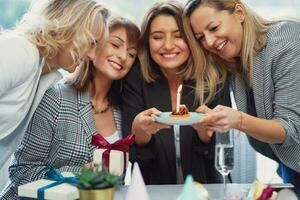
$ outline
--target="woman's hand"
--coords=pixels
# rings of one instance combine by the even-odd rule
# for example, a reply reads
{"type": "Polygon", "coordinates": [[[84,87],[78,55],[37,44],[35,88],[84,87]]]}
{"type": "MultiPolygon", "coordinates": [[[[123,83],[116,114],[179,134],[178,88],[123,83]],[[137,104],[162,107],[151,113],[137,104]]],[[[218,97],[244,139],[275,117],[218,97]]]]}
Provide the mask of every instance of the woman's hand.
{"type": "Polygon", "coordinates": [[[209,110],[209,108],[203,108],[198,110],[203,111],[206,115],[200,121],[201,124],[205,126],[210,130],[218,132],[226,132],[230,129],[232,128],[239,129],[241,128],[242,120],[242,113],[232,108],[220,105],[219,105],[214,108],[215,109],[209,110]]]}
{"type": "Polygon", "coordinates": [[[275,119],[261,119],[236,110],[232,108],[220,105],[217,105],[214,109],[210,110],[206,107],[200,107],[199,112],[205,113],[205,117],[201,118],[199,123],[204,126],[209,130],[216,132],[226,132],[230,129],[237,129],[256,139],[266,143],[277,144],[281,144],[285,141],[286,137],[286,133],[283,127],[280,122],[275,119]]]}
{"type": "Polygon", "coordinates": [[[156,134],[159,130],[167,128],[170,128],[171,126],[155,122],[154,118],[153,118],[152,114],[160,115],[161,113],[160,111],[155,108],[151,108],[149,109],[144,111],[138,114],[135,118],[132,124],[132,134],[134,134],[136,138],[136,143],[139,144],[146,144],[150,141],[152,134],[156,134]]]}
{"type": "MultiPolygon", "coordinates": [[[[210,142],[214,132],[211,128],[202,123],[198,123],[191,126],[196,130],[201,141],[205,143],[209,143],[210,142]]],[[[207,114],[207,113],[211,112],[211,109],[204,105],[199,107],[196,110],[196,112],[207,114]]]]}

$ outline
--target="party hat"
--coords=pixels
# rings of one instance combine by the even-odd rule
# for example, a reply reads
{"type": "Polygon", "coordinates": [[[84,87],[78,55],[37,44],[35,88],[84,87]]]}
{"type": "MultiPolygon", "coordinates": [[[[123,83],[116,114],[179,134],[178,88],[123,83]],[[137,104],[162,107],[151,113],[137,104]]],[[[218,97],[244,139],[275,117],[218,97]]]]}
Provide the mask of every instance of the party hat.
{"type": "Polygon", "coordinates": [[[134,163],[132,175],[131,180],[131,182],[128,188],[126,195],[125,200],[149,200],[149,195],[148,195],[144,181],[139,167],[137,163],[134,163]]]}
{"type": "Polygon", "coordinates": [[[193,177],[190,175],[189,174],[186,178],[183,188],[183,189],[180,195],[177,199],[178,200],[199,200],[198,196],[197,195],[196,186],[195,188],[193,177]]]}

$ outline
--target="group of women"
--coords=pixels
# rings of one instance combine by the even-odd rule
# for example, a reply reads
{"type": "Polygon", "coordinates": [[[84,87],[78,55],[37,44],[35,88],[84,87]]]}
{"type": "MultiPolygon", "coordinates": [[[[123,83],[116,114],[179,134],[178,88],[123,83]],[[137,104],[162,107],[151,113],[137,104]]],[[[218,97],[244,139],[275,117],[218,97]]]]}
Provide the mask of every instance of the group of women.
{"type": "Polygon", "coordinates": [[[220,176],[214,167],[214,133],[222,134],[232,128],[237,129],[246,133],[252,146],[258,151],[280,163],[280,173],[286,182],[290,182],[299,188],[300,152],[300,78],[297,67],[300,48],[300,23],[290,20],[268,21],[255,14],[241,0],[189,0],[184,7],[179,2],[171,1],[154,4],[146,13],[140,30],[135,24],[126,18],[113,16],[110,11],[93,0],[49,0],[34,4],[15,30],[3,32],[0,36],[0,115],[0,144],[1,154],[0,167],[13,154],[9,170],[10,181],[0,195],[0,199],[17,199],[17,186],[45,177],[45,168],[50,166],[61,171],[79,172],[83,166],[92,162],[92,155],[95,148],[91,143],[92,135],[101,134],[108,142],[112,143],[130,134],[135,135],[135,142],[130,151],[130,160],[139,163],[146,184],[171,184],[182,183],[188,174],[192,174],[194,179],[202,183],[213,183],[220,182],[220,176]],[[192,111],[204,113],[204,117],[196,124],[173,129],[168,125],[155,122],[152,115],[175,109],[177,88],[183,84],[181,101],[192,111]],[[72,78],[58,82],[61,78],[58,67],[73,73],[72,78]],[[230,89],[234,92],[238,110],[231,108],[230,89]],[[176,131],[180,132],[179,149],[175,148],[174,135],[176,131]]]}

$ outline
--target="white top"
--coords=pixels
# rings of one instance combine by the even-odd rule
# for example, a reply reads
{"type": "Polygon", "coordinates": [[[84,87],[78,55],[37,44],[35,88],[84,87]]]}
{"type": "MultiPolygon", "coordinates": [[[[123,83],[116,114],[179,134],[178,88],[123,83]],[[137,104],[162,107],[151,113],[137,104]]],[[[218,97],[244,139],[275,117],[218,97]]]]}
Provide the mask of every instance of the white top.
{"type": "Polygon", "coordinates": [[[0,36],[0,67],[1,71],[0,76],[0,140],[9,135],[12,131],[16,129],[17,127],[25,117],[31,106],[37,88],[41,73],[40,61],[38,49],[29,41],[23,37],[12,33],[6,33],[0,36]]]}
{"type": "Polygon", "coordinates": [[[118,131],[115,131],[112,135],[105,137],[105,140],[109,143],[111,144],[121,139],[120,135],[118,131]]]}
{"type": "Polygon", "coordinates": [[[38,49],[29,41],[21,36],[11,33],[6,33],[0,36],[0,116],[0,150],[1,154],[0,159],[0,168],[17,148],[19,144],[20,144],[26,129],[33,114],[40,102],[46,90],[53,84],[62,78],[61,74],[56,70],[44,75],[41,78],[41,67],[43,64],[40,60],[38,49]]]}

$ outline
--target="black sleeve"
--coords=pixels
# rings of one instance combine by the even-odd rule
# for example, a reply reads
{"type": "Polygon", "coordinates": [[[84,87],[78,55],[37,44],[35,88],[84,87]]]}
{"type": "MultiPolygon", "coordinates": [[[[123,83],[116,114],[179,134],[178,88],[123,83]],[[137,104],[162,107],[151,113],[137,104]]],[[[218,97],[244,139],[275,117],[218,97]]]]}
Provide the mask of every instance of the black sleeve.
{"type": "Polygon", "coordinates": [[[212,102],[210,102],[208,106],[209,108],[213,108],[217,106],[218,105],[222,105],[226,106],[231,107],[230,92],[229,85],[230,87],[229,80],[230,80],[229,75],[224,84],[220,84],[218,87],[217,91],[218,91],[215,97],[212,102]]]}
{"type": "MultiPolygon", "coordinates": [[[[143,89],[145,84],[140,70],[140,66],[138,62],[136,62],[133,67],[124,80],[123,84],[122,95],[122,102],[121,106],[122,116],[122,133],[124,138],[131,133],[132,123],[136,115],[143,111],[147,109],[144,98],[144,93],[143,89]]],[[[143,175],[145,180],[150,177],[147,177],[148,171],[154,158],[154,156],[152,148],[155,142],[154,136],[147,145],[143,146],[139,146],[135,144],[131,147],[130,152],[130,162],[138,162],[141,169],[143,175]]]]}
{"type": "Polygon", "coordinates": [[[145,110],[144,100],[143,99],[143,88],[142,90],[143,80],[141,74],[140,67],[138,62],[135,62],[135,63],[131,70],[125,78],[123,82],[122,97],[121,112],[122,110],[122,131],[123,137],[125,137],[131,133],[132,122],[137,114],[145,110]]]}

